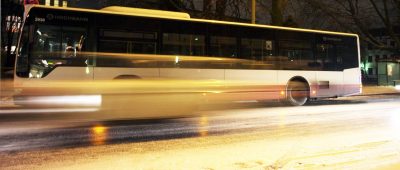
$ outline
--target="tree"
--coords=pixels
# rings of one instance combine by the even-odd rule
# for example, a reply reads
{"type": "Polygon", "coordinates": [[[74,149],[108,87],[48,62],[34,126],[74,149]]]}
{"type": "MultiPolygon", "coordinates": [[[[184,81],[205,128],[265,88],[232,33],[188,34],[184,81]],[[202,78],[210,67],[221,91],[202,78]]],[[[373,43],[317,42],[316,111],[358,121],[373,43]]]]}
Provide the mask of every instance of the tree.
{"type": "Polygon", "coordinates": [[[284,22],[284,12],[286,8],[287,2],[287,0],[272,0],[272,5],[271,3],[272,9],[270,13],[271,17],[271,24],[273,25],[282,26],[284,22]]]}
{"type": "Polygon", "coordinates": [[[387,34],[396,44],[400,44],[400,31],[395,29],[396,27],[400,26],[400,0],[331,0],[327,1],[313,0],[304,0],[316,10],[317,10],[325,15],[320,17],[325,17],[331,19],[343,31],[356,33],[360,34],[363,40],[378,48],[384,49],[395,50],[399,51],[399,49],[382,42],[373,34],[372,29],[381,27],[385,29],[387,34]]]}
{"type": "Polygon", "coordinates": [[[180,11],[189,13],[193,17],[210,19],[223,20],[230,20],[239,21],[246,17],[250,14],[249,6],[249,0],[204,0],[200,1],[196,0],[168,0],[177,7],[180,11]]]}

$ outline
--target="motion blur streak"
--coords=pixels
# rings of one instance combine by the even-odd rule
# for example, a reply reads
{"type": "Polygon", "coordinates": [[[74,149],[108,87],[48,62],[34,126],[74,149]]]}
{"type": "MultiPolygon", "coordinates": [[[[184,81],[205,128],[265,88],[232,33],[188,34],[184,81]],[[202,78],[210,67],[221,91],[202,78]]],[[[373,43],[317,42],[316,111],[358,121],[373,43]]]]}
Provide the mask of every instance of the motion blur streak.
{"type": "Polygon", "coordinates": [[[35,113],[65,113],[84,112],[95,112],[99,110],[98,108],[50,108],[46,109],[45,108],[41,109],[16,109],[10,110],[12,109],[4,110],[0,110],[0,114],[18,114],[35,113]]]}
{"type": "Polygon", "coordinates": [[[73,95],[69,96],[32,96],[28,97],[29,100],[14,101],[16,102],[14,103],[22,104],[26,104],[33,105],[37,104],[58,105],[70,105],[91,106],[101,106],[101,104],[102,100],[100,95],[73,95]]]}
{"type": "MultiPolygon", "coordinates": [[[[56,108],[61,110],[51,110],[55,112],[67,112],[68,108],[97,108],[98,112],[91,114],[73,114],[72,117],[87,118],[94,120],[117,119],[144,118],[158,118],[184,116],[190,116],[195,114],[202,107],[210,104],[217,105],[223,109],[227,107],[227,103],[238,101],[249,101],[256,102],[270,97],[275,98],[284,87],[275,85],[265,85],[265,82],[249,81],[238,81],[206,80],[202,79],[198,80],[166,79],[142,79],[138,80],[110,80],[88,81],[32,81],[26,84],[21,84],[21,89],[15,89],[20,92],[14,96],[14,103],[26,109],[39,109],[30,113],[41,113],[41,109],[56,108]]],[[[82,110],[82,112],[87,112],[87,110],[82,110]]],[[[8,112],[17,112],[9,110],[8,112]]]]}

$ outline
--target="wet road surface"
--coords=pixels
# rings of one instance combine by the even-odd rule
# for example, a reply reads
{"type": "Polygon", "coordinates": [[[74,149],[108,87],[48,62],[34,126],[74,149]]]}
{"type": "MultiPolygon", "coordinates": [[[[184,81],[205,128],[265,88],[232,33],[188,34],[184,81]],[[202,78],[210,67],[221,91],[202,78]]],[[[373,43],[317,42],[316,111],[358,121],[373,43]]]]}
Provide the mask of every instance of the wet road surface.
{"type": "Polygon", "coordinates": [[[302,107],[288,107],[272,104],[267,104],[251,103],[241,104],[247,106],[223,110],[205,110],[192,117],[167,119],[76,122],[48,120],[26,121],[20,121],[15,117],[7,117],[2,122],[0,136],[0,169],[91,169],[95,168],[116,169],[277,169],[282,168],[287,169],[354,168],[361,169],[380,168],[400,163],[400,95],[376,95],[374,96],[360,96],[318,101],[302,107]]]}

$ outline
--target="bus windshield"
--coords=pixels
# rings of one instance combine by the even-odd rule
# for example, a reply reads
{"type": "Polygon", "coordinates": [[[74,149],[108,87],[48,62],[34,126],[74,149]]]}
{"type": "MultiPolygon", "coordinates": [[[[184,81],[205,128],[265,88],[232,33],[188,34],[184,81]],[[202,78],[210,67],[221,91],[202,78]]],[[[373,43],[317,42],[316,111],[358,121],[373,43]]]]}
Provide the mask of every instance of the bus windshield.
{"type": "Polygon", "coordinates": [[[24,58],[25,62],[19,62],[18,65],[21,69],[17,69],[18,74],[23,77],[37,78],[41,78],[45,76],[56,67],[61,65],[76,66],[82,66],[87,65],[87,58],[79,54],[83,50],[86,36],[86,28],[82,27],[50,25],[42,24],[38,24],[33,26],[26,26],[26,27],[23,37],[24,40],[30,42],[22,44],[22,48],[20,58],[24,58]]]}

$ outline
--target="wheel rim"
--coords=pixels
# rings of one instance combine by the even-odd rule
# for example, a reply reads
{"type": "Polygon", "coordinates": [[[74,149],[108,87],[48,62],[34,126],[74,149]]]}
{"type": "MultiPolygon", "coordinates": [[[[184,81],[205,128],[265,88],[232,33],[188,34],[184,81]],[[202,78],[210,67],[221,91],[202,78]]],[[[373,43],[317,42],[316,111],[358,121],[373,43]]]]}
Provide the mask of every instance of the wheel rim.
{"type": "Polygon", "coordinates": [[[288,95],[287,97],[290,103],[290,104],[300,106],[298,105],[303,105],[307,102],[308,98],[308,94],[309,90],[308,91],[307,85],[304,84],[306,83],[298,82],[291,82],[288,89],[288,95]]]}

